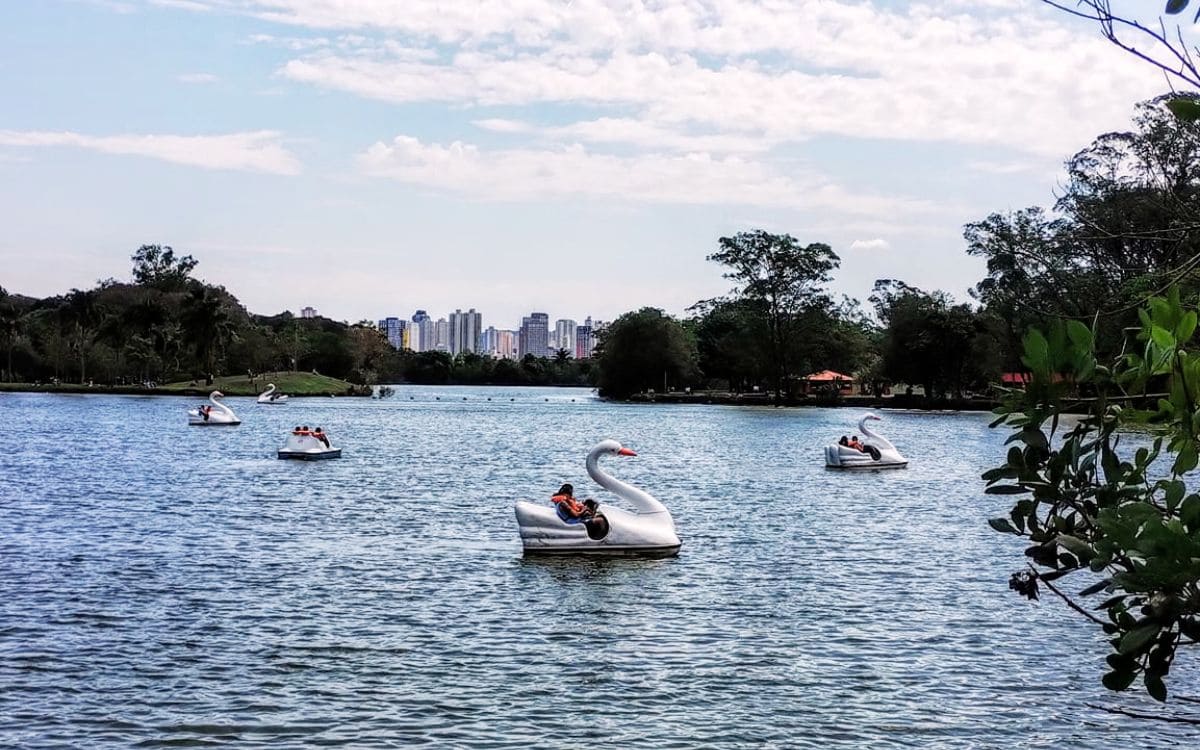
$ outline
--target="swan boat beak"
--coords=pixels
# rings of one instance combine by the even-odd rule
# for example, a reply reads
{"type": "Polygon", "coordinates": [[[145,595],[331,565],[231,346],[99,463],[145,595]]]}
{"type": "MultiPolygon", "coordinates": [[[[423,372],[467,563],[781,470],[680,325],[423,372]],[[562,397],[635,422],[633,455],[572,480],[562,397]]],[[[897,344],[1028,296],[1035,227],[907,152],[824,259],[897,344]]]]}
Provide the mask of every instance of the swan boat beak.
{"type": "Polygon", "coordinates": [[[617,455],[626,456],[630,456],[632,457],[638,455],[634,451],[628,448],[623,447],[617,451],[617,455]]]}

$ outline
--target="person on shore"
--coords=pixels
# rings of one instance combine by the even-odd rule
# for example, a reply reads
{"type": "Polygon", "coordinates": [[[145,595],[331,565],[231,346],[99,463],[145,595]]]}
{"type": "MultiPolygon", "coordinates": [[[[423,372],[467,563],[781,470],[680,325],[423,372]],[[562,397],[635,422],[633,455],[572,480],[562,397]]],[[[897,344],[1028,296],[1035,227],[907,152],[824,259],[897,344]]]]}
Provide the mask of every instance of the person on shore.
{"type": "Polygon", "coordinates": [[[556,494],[552,496],[551,501],[555,504],[556,512],[562,520],[569,523],[573,521],[584,521],[592,516],[592,510],[586,505],[577,500],[573,494],[573,485],[565,482],[556,494]]]}

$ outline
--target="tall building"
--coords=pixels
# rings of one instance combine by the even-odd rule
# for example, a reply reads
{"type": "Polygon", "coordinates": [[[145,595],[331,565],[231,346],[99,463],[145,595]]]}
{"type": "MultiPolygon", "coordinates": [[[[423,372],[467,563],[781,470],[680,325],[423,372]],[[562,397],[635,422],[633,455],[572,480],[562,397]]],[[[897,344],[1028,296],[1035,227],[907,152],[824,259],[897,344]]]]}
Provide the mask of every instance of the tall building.
{"type": "Polygon", "coordinates": [[[515,359],[517,355],[517,333],[511,330],[497,329],[490,325],[480,336],[480,352],[493,357],[507,359],[515,359]]]}
{"type": "Polygon", "coordinates": [[[434,349],[434,323],[427,314],[425,310],[416,310],[411,320],[412,324],[410,332],[410,348],[415,352],[427,351],[434,349]]]}
{"type": "Polygon", "coordinates": [[[527,317],[523,318],[519,333],[518,352],[518,357],[522,358],[528,354],[532,354],[537,357],[546,357],[549,352],[549,319],[547,313],[533,312],[527,317]]]}
{"type": "Polygon", "coordinates": [[[466,314],[459,309],[449,315],[449,351],[454,354],[479,351],[479,340],[481,332],[481,315],[472,308],[466,314]]]}
{"type": "Polygon", "coordinates": [[[450,329],[448,321],[444,318],[441,318],[432,324],[433,331],[432,342],[432,346],[426,348],[426,350],[449,351],[450,341],[450,329]]]}
{"type": "Polygon", "coordinates": [[[585,321],[583,325],[577,327],[575,334],[575,357],[578,359],[592,358],[595,348],[596,341],[592,319],[590,315],[585,321]]]}
{"type": "Polygon", "coordinates": [[[409,322],[396,317],[389,317],[379,321],[379,330],[383,332],[387,338],[390,345],[396,349],[402,349],[408,347],[408,335],[409,322]]]}
{"type": "Polygon", "coordinates": [[[312,319],[317,317],[317,310],[311,306],[307,306],[301,309],[301,319],[312,319]]]}
{"type": "Polygon", "coordinates": [[[575,356],[576,342],[576,330],[577,326],[576,321],[568,319],[561,319],[556,321],[554,335],[549,348],[555,352],[559,350],[566,350],[569,356],[575,356]]]}

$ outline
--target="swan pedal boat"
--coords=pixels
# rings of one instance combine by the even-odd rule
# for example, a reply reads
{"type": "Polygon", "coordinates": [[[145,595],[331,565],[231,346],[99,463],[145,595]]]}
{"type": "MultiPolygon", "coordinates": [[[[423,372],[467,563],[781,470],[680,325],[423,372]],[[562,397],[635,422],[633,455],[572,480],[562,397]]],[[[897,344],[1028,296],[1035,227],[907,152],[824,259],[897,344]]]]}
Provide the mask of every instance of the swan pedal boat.
{"type": "Polygon", "coordinates": [[[326,446],[324,442],[310,434],[296,434],[292,433],[288,438],[284,446],[277,451],[277,458],[282,459],[313,460],[333,459],[341,457],[342,449],[330,446],[326,446]]]}
{"type": "Polygon", "coordinates": [[[586,460],[586,470],[594,482],[620,497],[632,506],[632,511],[609,505],[598,505],[592,519],[585,521],[564,521],[554,507],[523,500],[517,501],[514,508],[525,555],[573,555],[671,557],[678,554],[681,546],[671,514],[664,505],[648,493],[609,475],[599,467],[599,459],[604,456],[636,456],[634,452],[614,440],[604,440],[590,451],[586,460]]]}
{"type": "Polygon", "coordinates": [[[207,416],[201,412],[199,408],[188,411],[188,424],[192,426],[233,426],[240,425],[241,421],[231,409],[219,400],[225,396],[219,391],[213,391],[210,395],[209,399],[211,406],[207,416]]]}
{"type": "Polygon", "coordinates": [[[276,393],[276,386],[272,383],[268,383],[267,390],[258,396],[257,403],[262,404],[286,404],[288,399],[287,395],[276,393]]]}
{"type": "Polygon", "coordinates": [[[863,436],[864,452],[838,443],[825,448],[826,468],[843,469],[893,469],[906,468],[908,461],[889,440],[871,430],[868,421],[882,421],[880,417],[869,413],[859,421],[859,431],[863,436]]]}

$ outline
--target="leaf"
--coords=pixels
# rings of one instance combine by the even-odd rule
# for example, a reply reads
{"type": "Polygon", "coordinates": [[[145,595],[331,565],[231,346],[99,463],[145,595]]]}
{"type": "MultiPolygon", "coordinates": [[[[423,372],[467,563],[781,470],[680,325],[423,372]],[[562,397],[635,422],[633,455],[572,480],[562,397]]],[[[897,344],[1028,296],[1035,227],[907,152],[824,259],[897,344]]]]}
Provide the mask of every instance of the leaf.
{"type": "Polygon", "coordinates": [[[1144,684],[1148,693],[1155,699],[1161,702],[1165,702],[1167,697],[1167,689],[1161,675],[1147,670],[1144,676],[1144,684]]]}
{"type": "Polygon", "coordinates": [[[1104,579],[1086,588],[1079,592],[1079,596],[1084,597],[1097,593],[1108,587],[1111,582],[1111,579],[1104,579]]]}
{"type": "Polygon", "coordinates": [[[1157,623],[1150,623],[1138,627],[1125,634],[1121,639],[1117,651],[1122,654],[1133,654],[1138,652],[1153,640],[1158,634],[1162,627],[1157,623]]]}
{"type": "Polygon", "coordinates": [[[1120,691],[1124,690],[1130,686],[1136,677],[1136,673],[1132,670],[1126,671],[1113,671],[1105,674],[1102,680],[1105,687],[1113,691],[1120,691]]]}
{"type": "Polygon", "coordinates": [[[1197,313],[1193,310],[1189,310],[1183,317],[1179,324],[1176,327],[1175,335],[1176,339],[1181,345],[1186,343],[1191,337],[1195,331],[1197,324],[1197,313]]]}
{"type": "Polygon", "coordinates": [[[1015,485],[995,485],[985,488],[985,494],[1006,495],[1021,494],[1030,492],[1031,490],[1027,488],[1015,485]]]}
{"type": "Polygon", "coordinates": [[[1049,369],[1049,345],[1044,335],[1038,329],[1031,329],[1025,336],[1023,341],[1025,353],[1024,361],[1027,366],[1036,373],[1045,372],[1049,369]]]}
{"type": "Polygon", "coordinates": [[[1178,14],[1187,7],[1189,0],[1168,0],[1165,10],[1166,14],[1178,14]]]}
{"type": "Polygon", "coordinates": [[[1171,470],[1177,475],[1181,475],[1195,469],[1200,459],[1200,453],[1197,452],[1197,447],[1189,442],[1180,451],[1171,470]]]}
{"type": "Polygon", "coordinates": [[[1060,546],[1075,554],[1082,559],[1089,560],[1095,556],[1095,552],[1092,547],[1082,540],[1072,536],[1063,534],[1058,536],[1056,541],[1060,546]]]}
{"type": "Polygon", "coordinates": [[[1008,519],[1002,518],[993,518],[988,520],[988,524],[995,530],[1002,533],[1018,534],[1018,532],[1008,519]]]}
{"type": "Polygon", "coordinates": [[[1171,332],[1160,326],[1155,325],[1151,327],[1151,338],[1154,344],[1161,349],[1170,351],[1175,349],[1175,339],[1171,332]]]}
{"type": "Polygon", "coordinates": [[[1066,325],[1068,337],[1078,350],[1090,351],[1093,340],[1093,335],[1090,329],[1084,324],[1077,320],[1069,320],[1066,325]]]}

